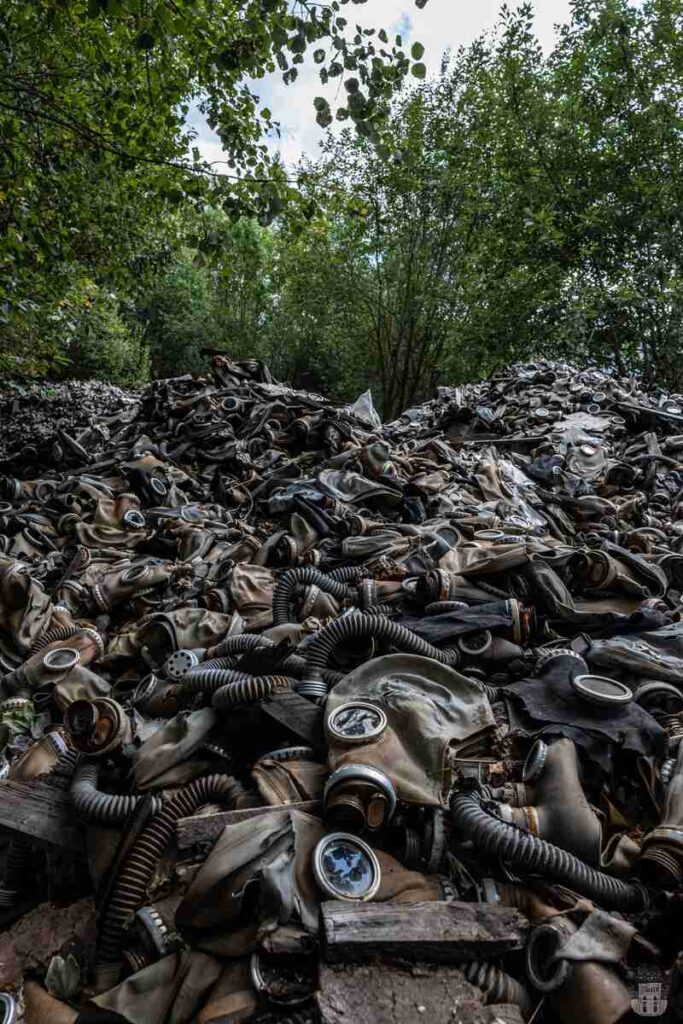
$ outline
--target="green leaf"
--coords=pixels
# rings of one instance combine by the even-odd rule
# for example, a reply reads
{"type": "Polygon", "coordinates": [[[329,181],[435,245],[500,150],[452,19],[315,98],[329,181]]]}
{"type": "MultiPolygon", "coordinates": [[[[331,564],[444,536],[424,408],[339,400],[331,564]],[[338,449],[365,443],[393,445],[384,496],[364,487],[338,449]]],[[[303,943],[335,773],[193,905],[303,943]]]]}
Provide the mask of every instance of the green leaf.
{"type": "Polygon", "coordinates": [[[417,63],[412,66],[411,71],[412,75],[416,78],[421,80],[425,79],[426,75],[426,67],[424,63],[417,63]]]}
{"type": "Polygon", "coordinates": [[[414,42],[411,48],[411,55],[414,60],[420,61],[424,54],[425,50],[424,46],[418,42],[414,42]]]}
{"type": "Polygon", "coordinates": [[[313,56],[315,63],[320,64],[325,60],[325,50],[320,48],[314,51],[313,56]]]}
{"type": "Polygon", "coordinates": [[[316,121],[321,127],[326,128],[332,123],[333,118],[329,106],[323,109],[319,109],[316,115],[316,121]]]}

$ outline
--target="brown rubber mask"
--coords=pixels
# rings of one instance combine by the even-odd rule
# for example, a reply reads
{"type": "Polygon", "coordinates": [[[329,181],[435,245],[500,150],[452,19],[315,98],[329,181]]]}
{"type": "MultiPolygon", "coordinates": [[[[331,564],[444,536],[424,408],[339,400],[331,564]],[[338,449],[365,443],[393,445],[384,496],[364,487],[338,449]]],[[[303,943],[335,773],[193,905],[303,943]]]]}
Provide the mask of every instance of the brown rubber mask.
{"type": "Polygon", "coordinates": [[[410,803],[440,805],[444,803],[451,784],[450,756],[473,748],[494,725],[494,717],[488,700],[478,684],[449,667],[427,658],[403,654],[391,654],[372,660],[357,668],[336,685],[326,701],[326,722],[337,721],[339,707],[349,703],[366,702],[379,708],[386,718],[386,725],[378,735],[374,729],[366,744],[343,738],[328,730],[329,767],[334,771],[346,765],[365,765],[384,773],[391,780],[398,799],[410,803]]]}

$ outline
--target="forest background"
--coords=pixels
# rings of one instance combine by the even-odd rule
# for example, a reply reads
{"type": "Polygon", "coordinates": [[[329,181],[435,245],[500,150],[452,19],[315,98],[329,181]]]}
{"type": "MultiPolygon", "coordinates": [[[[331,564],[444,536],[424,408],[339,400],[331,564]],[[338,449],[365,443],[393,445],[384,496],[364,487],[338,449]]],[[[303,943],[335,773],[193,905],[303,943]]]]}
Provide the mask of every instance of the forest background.
{"type": "Polygon", "coordinates": [[[300,0],[5,0],[0,11],[0,381],[91,376],[122,384],[206,369],[203,348],[264,359],[279,379],[346,400],[371,386],[384,417],[391,417],[443,384],[472,380],[515,360],[546,357],[636,372],[649,381],[683,391],[683,3],[678,0],[571,0],[569,21],[545,50],[535,36],[532,6],[502,7],[496,29],[446,56],[438,74],[427,78],[423,45],[356,24],[361,0],[321,4],[300,0]],[[318,157],[287,168],[265,143],[278,127],[258,98],[258,80],[275,70],[291,85],[305,59],[317,64],[322,86],[310,115],[329,131],[318,157]],[[198,108],[220,140],[226,164],[207,164],[192,138],[187,115],[198,108]]]}

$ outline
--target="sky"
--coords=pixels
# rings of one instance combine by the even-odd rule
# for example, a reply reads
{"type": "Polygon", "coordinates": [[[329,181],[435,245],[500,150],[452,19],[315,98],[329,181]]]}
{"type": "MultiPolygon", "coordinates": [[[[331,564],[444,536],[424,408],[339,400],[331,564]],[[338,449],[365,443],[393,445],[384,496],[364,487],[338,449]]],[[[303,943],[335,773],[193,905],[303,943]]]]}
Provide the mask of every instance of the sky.
{"type": "MultiPolygon", "coordinates": [[[[363,5],[343,10],[343,14],[355,23],[368,27],[384,27],[390,35],[401,32],[405,50],[417,40],[425,46],[424,60],[431,75],[437,72],[445,50],[468,44],[484,31],[495,26],[501,4],[498,0],[429,0],[425,8],[420,10],[415,7],[414,0],[369,0],[363,5]]],[[[315,158],[325,132],[316,125],[313,98],[318,95],[326,95],[333,107],[337,83],[325,90],[321,85],[318,69],[309,53],[304,64],[300,66],[297,82],[288,86],[282,82],[281,73],[270,75],[254,84],[253,90],[260,98],[261,105],[269,108],[280,123],[280,137],[269,140],[271,150],[278,153],[290,168],[304,155],[315,158]]],[[[549,49],[553,43],[555,25],[568,21],[570,0],[536,0],[536,32],[544,48],[549,49]]],[[[198,133],[195,142],[206,160],[217,163],[225,159],[220,142],[208,127],[199,111],[193,108],[187,121],[198,133]]]]}

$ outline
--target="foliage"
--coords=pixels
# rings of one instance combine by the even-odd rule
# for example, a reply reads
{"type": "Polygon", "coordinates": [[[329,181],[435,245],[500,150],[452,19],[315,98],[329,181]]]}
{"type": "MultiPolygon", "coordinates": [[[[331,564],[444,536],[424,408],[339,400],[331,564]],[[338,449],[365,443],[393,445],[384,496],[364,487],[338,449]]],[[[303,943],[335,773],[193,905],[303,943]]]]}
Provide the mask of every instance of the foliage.
{"type": "MultiPolygon", "coordinates": [[[[128,323],[116,295],[87,282],[84,287],[71,290],[63,301],[63,307],[70,318],[72,327],[68,347],[70,376],[78,378],[92,378],[120,385],[134,385],[149,378],[150,367],[148,350],[141,327],[128,323]]],[[[64,342],[64,326],[60,323],[60,339],[64,342]]]]}
{"type": "Polygon", "coordinates": [[[676,383],[674,368],[681,360],[681,172],[682,50],[680,4],[665,0],[651,0],[636,8],[624,0],[573,0],[571,23],[563,28],[554,51],[544,60],[533,35],[530,9],[525,5],[514,15],[504,10],[501,32],[495,44],[480,47],[468,100],[470,124],[479,161],[470,172],[485,212],[475,273],[494,301],[477,303],[474,335],[490,352],[499,348],[501,356],[533,350],[644,371],[646,376],[676,383]]]}
{"type": "MultiPolygon", "coordinates": [[[[573,0],[571,23],[561,31],[556,48],[545,58],[534,36],[530,6],[502,11],[498,32],[457,53],[438,79],[396,103],[390,126],[394,155],[389,160],[350,133],[330,144],[326,159],[308,171],[308,186],[322,209],[297,249],[304,264],[306,245],[322,258],[305,269],[306,288],[299,307],[311,311],[305,328],[347,391],[374,379],[387,416],[427,393],[437,380],[462,380],[518,358],[553,356],[642,371],[648,379],[683,387],[683,280],[681,273],[683,54],[680,5],[670,0],[653,0],[635,8],[625,0],[573,0]]],[[[285,349],[301,352],[301,325],[292,318],[285,349]]]]}
{"type": "Polygon", "coordinates": [[[340,3],[289,6],[284,0],[79,0],[59,6],[48,0],[28,5],[9,0],[0,16],[0,130],[7,139],[0,189],[3,342],[0,372],[105,372],[122,381],[146,373],[146,349],[155,375],[204,369],[204,346],[267,359],[278,376],[346,400],[373,385],[385,417],[426,396],[436,383],[469,379],[516,359],[549,356],[643,372],[646,378],[683,389],[683,289],[681,213],[683,206],[683,17],[679,0],[572,0],[571,17],[548,55],[537,44],[529,4],[502,10],[497,30],[451,56],[434,82],[424,82],[423,48],[346,24],[340,3]],[[343,79],[345,100],[336,113],[319,97],[315,104],[318,122],[352,122],[329,139],[320,160],[296,168],[296,189],[281,165],[268,159],[262,136],[272,125],[270,112],[259,109],[249,81],[278,66],[289,83],[310,46],[323,81],[343,79]],[[188,157],[184,112],[198,99],[222,139],[229,167],[225,173],[188,157]],[[396,92],[409,71],[414,89],[396,92]]]}
{"type": "MultiPolygon", "coordinates": [[[[286,83],[294,82],[307,49],[314,47],[322,79],[346,75],[347,100],[336,116],[349,118],[366,137],[379,140],[388,99],[411,70],[421,75],[420,62],[404,53],[399,40],[384,44],[372,29],[354,31],[340,12],[344,0],[323,4],[284,0],[8,0],[0,7],[0,304],[1,326],[10,338],[2,358],[18,372],[34,372],[45,360],[61,362],[62,354],[22,349],[18,341],[30,333],[30,310],[49,322],[76,276],[104,286],[134,290],[179,244],[167,212],[181,205],[218,205],[235,215],[250,211],[266,224],[297,196],[280,164],[269,159],[263,133],[276,129],[269,111],[260,107],[249,82],[279,68],[286,83]],[[222,140],[229,169],[221,172],[204,164],[196,148],[187,156],[192,138],[184,120],[193,101],[198,102],[222,140]]],[[[322,97],[315,104],[319,123],[329,124],[333,112],[322,97]]]]}
{"type": "Polygon", "coordinates": [[[205,345],[215,343],[216,322],[211,280],[187,250],[181,250],[165,273],[136,308],[135,316],[142,327],[149,347],[152,373],[157,377],[173,376],[188,372],[201,373],[206,367],[199,350],[205,345]]]}

